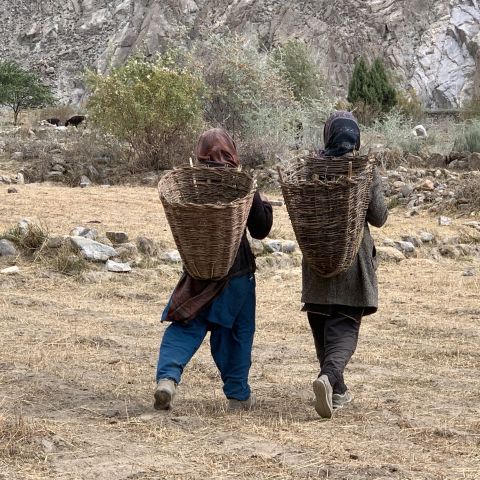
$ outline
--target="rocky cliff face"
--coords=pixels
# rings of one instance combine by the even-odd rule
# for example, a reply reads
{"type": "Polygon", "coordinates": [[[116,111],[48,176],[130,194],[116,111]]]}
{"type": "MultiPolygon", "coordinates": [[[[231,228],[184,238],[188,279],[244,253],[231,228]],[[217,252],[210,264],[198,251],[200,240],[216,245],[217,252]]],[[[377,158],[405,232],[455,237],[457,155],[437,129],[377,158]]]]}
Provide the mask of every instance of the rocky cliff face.
{"type": "Polygon", "coordinates": [[[429,108],[458,107],[480,89],[480,0],[302,0],[235,0],[224,2],[217,0],[22,0],[0,0],[0,57],[15,59],[45,75],[56,88],[61,98],[78,103],[83,95],[81,72],[87,66],[103,72],[123,62],[133,52],[139,49],[151,54],[169,43],[184,43],[217,32],[233,31],[252,38],[261,46],[270,46],[292,37],[303,39],[312,46],[334,93],[344,93],[356,58],[362,54],[368,57],[383,56],[403,84],[413,86],[429,108]]]}

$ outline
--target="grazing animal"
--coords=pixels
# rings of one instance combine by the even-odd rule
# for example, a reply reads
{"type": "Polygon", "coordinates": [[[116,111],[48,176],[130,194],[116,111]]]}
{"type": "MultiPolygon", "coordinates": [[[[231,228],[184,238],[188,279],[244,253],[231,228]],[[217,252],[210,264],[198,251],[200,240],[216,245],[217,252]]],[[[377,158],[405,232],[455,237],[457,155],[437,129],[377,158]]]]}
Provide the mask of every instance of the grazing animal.
{"type": "Polygon", "coordinates": [[[87,118],[83,115],[75,115],[70,118],[65,122],[65,126],[69,126],[72,125],[76,127],[83,122],[87,118]]]}
{"type": "Polygon", "coordinates": [[[47,122],[50,124],[54,125],[58,127],[60,124],[60,119],[53,117],[51,118],[46,119],[46,123],[47,122]]]}

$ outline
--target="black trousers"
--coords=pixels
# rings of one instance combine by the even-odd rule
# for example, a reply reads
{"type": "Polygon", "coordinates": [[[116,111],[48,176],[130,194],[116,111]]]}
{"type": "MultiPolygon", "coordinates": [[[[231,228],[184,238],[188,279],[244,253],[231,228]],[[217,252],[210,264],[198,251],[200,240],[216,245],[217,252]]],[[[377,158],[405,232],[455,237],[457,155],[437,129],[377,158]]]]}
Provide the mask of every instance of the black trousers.
{"type": "Polygon", "coordinates": [[[347,316],[337,311],[333,311],[331,315],[325,315],[317,313],[307,312],[309,323],[313,334],[317,356],[320,364],[320,375],[327,375],[333,388],[333,393],[344,394],[347,388],[344,381],[344,370],[356,349],[362,316],[360,313],[347,316]]]}

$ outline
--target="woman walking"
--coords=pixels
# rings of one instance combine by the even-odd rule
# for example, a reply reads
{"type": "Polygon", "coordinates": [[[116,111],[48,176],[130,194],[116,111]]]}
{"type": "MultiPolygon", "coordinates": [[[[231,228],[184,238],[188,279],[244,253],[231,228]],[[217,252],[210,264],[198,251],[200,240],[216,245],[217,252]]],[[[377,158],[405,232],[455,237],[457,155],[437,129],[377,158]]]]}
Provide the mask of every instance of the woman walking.
{"type": "MultiPolygon", "coordinates": [[[[159,410],[166,410],[172,407],[174,397],[184,369],[203,341],[208,331],[210,331],[211,354],[221,375],[224,392],[228,400],[229,410],[250,409],[255,406],[255,398],[248,383],[248,377],[251,364],[251,353],[255,328],[255,260],[246,236],[244,233],[235,261],[226,278],[216,281],[194,279],[184,272],[171,297],[162,315],[162,321],[172,321],[164,333],[160,348],[156,377],[157,383],[154,407],[159,410]]],[[[196,155],[199,162],[210,167],[237,168],[240,163],[235,144],[227,132],[221,129],[212,129],[203,133],[198,140],[196,155]]],[[[271,205],[256,191],[247,222],[247,228],[253,238],[263,239],[269,234],[272,224],[273,218],[271,205]]]]}
{"type": "MultiPolygon", "coordinates": [[[[332,278],[324,278],[318,275],[304,259],[302,271],[303,288],[302,293],[303,311],[306,311],[313,336],[318,360],[320,364],[320,374],[313,384],[316,411],[322,418],[331,418],[334,410],[348,404],[353,398],[344,381],[344,370],[356,349],[362,317],[376,312],[378,305],[378,289],[376,271],[377,266],[376,251],[369,229],[369,224],[380,228],[387,220],[388,212],[382,190],[381,177],[375,169],[371,191],[371,197],[367,212],[363,236],[359,251],[352,264],[346,271],[332,278]]],[[[318,153],[323,157],[334,157],[347,156],[360,149],[360,130],[355,118],[350,112],[340,111],[329,116],[324,128],[324,137],[325,149],[318,153]]]]}

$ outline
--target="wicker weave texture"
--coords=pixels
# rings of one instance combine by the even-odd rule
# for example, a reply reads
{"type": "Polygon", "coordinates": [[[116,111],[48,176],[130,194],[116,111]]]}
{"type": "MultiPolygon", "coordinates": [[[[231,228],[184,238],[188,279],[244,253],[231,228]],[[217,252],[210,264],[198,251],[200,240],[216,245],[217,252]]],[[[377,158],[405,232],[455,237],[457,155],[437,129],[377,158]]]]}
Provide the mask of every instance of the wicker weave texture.
{"type": "Polygon", "coordinates": [[[370,198],[370,189],[373,176],[374,158],[365,156],[329,158],[310,157],[292,164],[281,171],[281,186],[286,205],[300,249],[309,265],[323,277],[332,277],[346,270],[352,263],[358,251],[363,235],[364,222],[370,198]]]}
{"type": "Polygon", "coordinates": [[[225,277],[233,264],[245,229],[254,194],[254,180],[245,173],[229,168],[184,167],[167,172],[158,184],[159,195],[178,250],[186,270],[193,278],[218,280],[225,277]]]}

